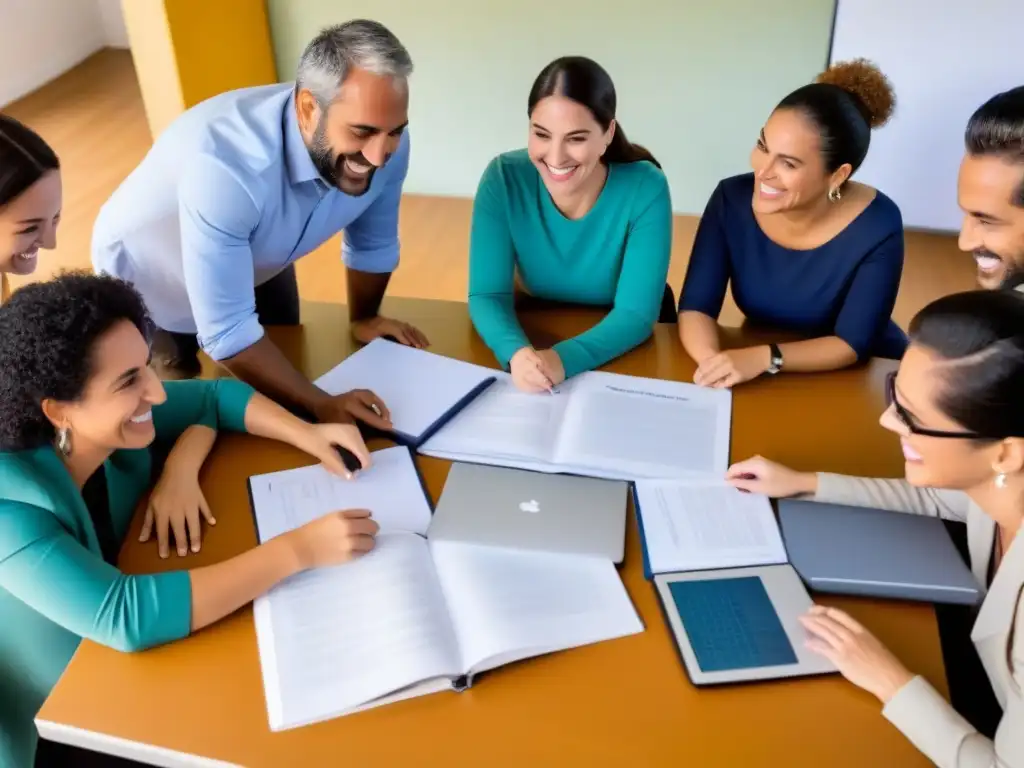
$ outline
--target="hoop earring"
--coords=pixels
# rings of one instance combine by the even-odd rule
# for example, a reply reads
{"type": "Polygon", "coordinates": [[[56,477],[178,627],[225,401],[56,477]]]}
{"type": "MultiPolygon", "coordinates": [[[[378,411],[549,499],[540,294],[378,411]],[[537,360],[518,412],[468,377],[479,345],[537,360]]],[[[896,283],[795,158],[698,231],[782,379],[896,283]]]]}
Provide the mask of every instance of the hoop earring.
{"type": "Polygon", "coordinates": [[[1005,473],[1000,472],[996,475],[995,480],[995,486],[999,489],[1004,489],[1007,484],[1007,477],[1005,473]]]}
{"type": "Polygon", "coordinates": [[[57,433],[56,448],[61,455],[66,458],[70,456],[72,449],[71,430],[67,427],[62,427],[57,433]]]}
{"type": "Polygon", "coordinates": [[[836,187],[830,189],[827,195],[829,201],[833,203],[839,202],[841,198],[841,193],[840,188],[836,187]]]}

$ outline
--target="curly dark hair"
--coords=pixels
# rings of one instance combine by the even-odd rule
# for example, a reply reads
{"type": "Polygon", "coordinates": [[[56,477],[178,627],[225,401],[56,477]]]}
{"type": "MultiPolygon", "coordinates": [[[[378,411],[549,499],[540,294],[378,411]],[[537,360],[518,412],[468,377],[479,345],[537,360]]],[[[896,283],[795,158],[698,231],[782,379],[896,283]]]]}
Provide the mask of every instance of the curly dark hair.
{"type": "Polygon", "coordinates": [[[92,353],[98,339],[121,321],[128,320],[149,340],[152,325],[142,297],[127,282],[111,277],[80,273],[66,273],[48,281],[29,284],[14,292],[9,301],[0,307],[0,449],[8,451],[32,449],[54,441],[56,431],[42,411],[41,404],[46,398],[71,403],[80,398],[92,373],[92,353]]]}

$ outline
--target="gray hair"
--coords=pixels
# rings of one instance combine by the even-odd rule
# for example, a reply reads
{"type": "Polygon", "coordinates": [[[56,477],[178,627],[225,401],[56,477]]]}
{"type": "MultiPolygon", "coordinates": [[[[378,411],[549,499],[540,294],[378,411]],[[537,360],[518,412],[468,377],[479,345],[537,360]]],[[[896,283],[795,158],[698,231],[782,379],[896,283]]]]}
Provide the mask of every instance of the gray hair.
{"type": "Polygon", "coordinates": [[[296,79],[296,89],[305,88],[313,93],[322,108],[333,102],[351,68],[362,69],[377,75],[393,77],[402,88],[414,68],[408,52],[395,35],[379,22],[357,19],[323,29],[306,47],[299,62],[296,79]]]}

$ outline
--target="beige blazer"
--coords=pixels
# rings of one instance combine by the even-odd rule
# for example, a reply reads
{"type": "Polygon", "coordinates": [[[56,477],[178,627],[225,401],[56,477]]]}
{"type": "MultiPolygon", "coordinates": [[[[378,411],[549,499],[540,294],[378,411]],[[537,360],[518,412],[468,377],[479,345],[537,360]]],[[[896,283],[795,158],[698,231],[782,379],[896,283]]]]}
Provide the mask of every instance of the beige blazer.
{"type": "MultiPolygon", "coordinates": [[[[883,709],[883,715],[940,768],[1024,768],[1024,601],[1020,600],[1024,581],[1024,539],[1019,533],[1004,556],[980,608],[971,636],[1004,713],[993,742],[980,734],[920,675],[905,685],[883,709]]],[[[813,500],[932,516],[966,522],[972,571],[980,584],[985,586],[996,537],[996,524],[962,492],[915,488],[905,481],[857,478],[827,474],[818,474],[818,490],[813,500]]]]}

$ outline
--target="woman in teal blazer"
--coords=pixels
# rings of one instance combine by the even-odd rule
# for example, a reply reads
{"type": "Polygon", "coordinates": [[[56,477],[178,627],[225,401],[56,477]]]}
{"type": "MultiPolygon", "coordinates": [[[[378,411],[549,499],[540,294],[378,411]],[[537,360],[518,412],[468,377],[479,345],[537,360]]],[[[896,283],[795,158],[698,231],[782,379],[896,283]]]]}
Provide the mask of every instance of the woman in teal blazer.
{"type": "MultiPolygon", "coordinates": [[[[629,142],[615,119],[616,96],[611,77],[594,61],[581,57],[565,57],[552,62],[538,75],[529,97],[530,136],[527,148],[498,155],[484,171],[474,203],[470,243],[468,307],[475,328],[520,389],[533,392],[548,390],[568,377],[603,365],[648,339],[661,312],[671,251],[672,213],[668,182],[650,152],[629,142]],[[527,293],[542,299],[612,308],[592,329],[547,349],[534,349],[517,320],[514,301],[517,281],[527,293]]],[[[669,300],[668,315],[674,321],[674,300],[669,300]]]]}
{"type": "MultiPolygon", "coordinates": [[[[350,449],[366,468],[370,458],[354,424],[307,424],[235,380],[160,382],[149,366],[149,320],[140,296],[125,283],[109,277],[69,275],[22,288],[0,311],[0,572],[0,766],[33,766],[38,742],[33,719],[83,637],[123,651],[135,651],[182,638],[235,611],[285,578],[304,569],[341,562],[372,548],[376,525],[365,511],[339,511],[218,564],[149,575],[126,575],[116,568],[116,558],[134,511],[161,464],[162,470],[145,517],[143,539],[154,530],[163,557],[172,535],[180,557],[201,547],[200,515],[214,523],[198,485],[198,473],[219,429],[242,431],[290,443],[314,456],[333,472],[349,476],[336,447],[350,449]]],[[[58,749],[45,741],[40,747],[40,761],[45,749],[58,749]]],[[[369,393],[357,392],[352,399],[364,400],[369,393]]]]}

